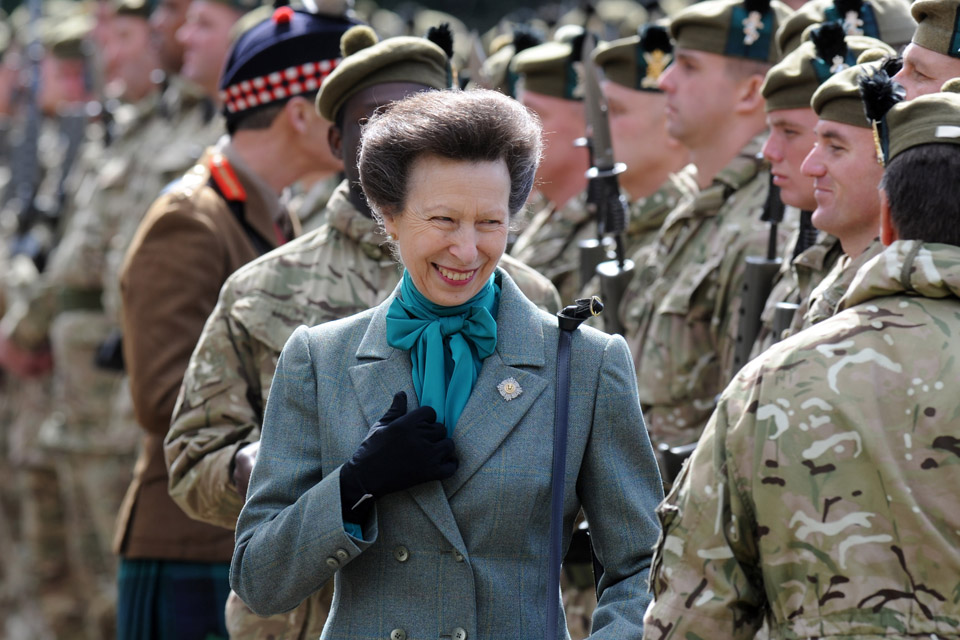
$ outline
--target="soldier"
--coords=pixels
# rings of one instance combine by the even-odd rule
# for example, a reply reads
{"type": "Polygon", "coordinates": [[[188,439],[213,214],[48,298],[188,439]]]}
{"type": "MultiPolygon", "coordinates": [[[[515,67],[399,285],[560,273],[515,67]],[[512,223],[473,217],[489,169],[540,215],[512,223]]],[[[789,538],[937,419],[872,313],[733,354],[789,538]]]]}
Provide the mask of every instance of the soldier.
{"type": "Polygon", "coordinates": [[[531,266],[550,279],[557,288],[564,303],[571,303],[581,289],[578,272],[579,258],[577,240],[596,235],[596,227],[585,206],[586,171],[590,167],[587,148],[574,146],[574,141],[584,136],[586,131],[585,113],[575,65],[580,62],[582,38],[575,38],[573,42],[556,40],[525,49],[514,57],[510,68],[521,77],[517,96],[520,102],[536,113],[543,123],[545,150],[536,178],[537,195],[533,196],[527,207],[532,214],[510,251],[510,255],[531,266]]]}
{"type": "Polygon", "coordinates": [[[258,0],[191,0],[187,10],[184,24],[177,31],[177,39],[183,47],[183,59],[180,72],[183,77],[199,86],[206,95],[219,102],[219,80],[230,45],[232,27],[244,14],[259,4],[258,0]]]}
{"type": "Polygon", "coordinates": [[[685,198],[666,218],[654,250],[638,265],[620,311],[637,368],[640,399],[653,440],[673,446],[695,442],[713,407],[715,397],[725,383],[731,367],[745,256],[760,252],[769,238],[759,219],[768,191],[769,175],[757,157],[764,128],[764,105],[760,90],[765,73],[778,55],[772,35],[789,10],[777,0],[759,5],[738,3],[732,0],[708,0],[684,10],[674,18],[669,29],[676,40],[675,61],[659,79],[667,96],[667,132],[690,148],[700,190],[695,197],[685,198]]]}
{"type": "Polygon", "coordinates": [[[893,78],[904,87],[908,99],[938,91],[941,85],[951,78],[960,77],[960,27],[956,19],[960,3],[956,0],[918,0],[911,7],[911,12],[918,24],[911,42],[903,51],[903,67],[893,78]]]}
{"type": "Polygon", "coordinates": [[[689,163],[689,152],[679,141],[669,135],[666,128],[666,99],[658,84],[660,76],[673,61],[673,49],[667,28],[651,24],[644,26],[639,35],[599,45],[592,58],[603,71],[606,78],[601,85],[608,104],[615,159],[627,165],[625,171],[618,176],[620,184],[629,197],[630,207],[625,250],[629,255],[652,243],[667,214],[675,207],[683,196],[696,192],[695,167],[689,163]]]}
{"type": "Polygon", "coordinates": [[[777,304],[781,302],[795,304],[805,300],[843,254],[838,239],[827,232],[819,236],[811,220],[812,212],[817,208],[813,178],[801,172],[802,163],[813,147],[816,140],[817,115],[810,106],[810,100],[820,84],[832,75],[854,64],[860,54],[867,50],[877,50],[877,57],[896,54],[892,48],[873,38],[845,35],[840,24],[827,22],[813,30],[812,40],[803,43],[769,71],[762,87],[770,133],[763,146],[764,157],[770,162],[774,185],[778,186],[780,198],[784,205],[798,209],[801,220],[798,236],[783,247],[781,269],[762,313],[763,328],[754,345],[755,356],[781,337],[773,332],[777,304]]]}
{"type": "Polygon", "coordinates": [[[193,349],[225,279],[237,268],[289,239],[291,219],[278,200],[279,191],[309,171],[318,156],[319,134],[327,130],[308,99],[336,64],[338,37],[352,22],[283,7],[242,34],[231,48],[219,86],[229,138],[207,150],[199,163],[161,195],[148,212],[131,245],[121,273],[123,349],[137,421],[144,430],[141,453],[118,520],[117,549],[120,555],[118,637],[123,638],[184,638],[225,637],[224,608],[228,592],[227,573],[233,546],[233,532],[189,519],[168,496],[162,441],[168,430],[176,396],[193,349]]]}
{"type": "Polygon", "coordinates": [[[845,34],[871,37],[882,41],[899,51],[909,43],[916,27],[916,22],[912,16],[909,0],[813,0],[806,3],[784,22],[776,34],[776,38],[783,55],[790,53],[805,40],[808,27],[826,22],[837,21],[842,24],[845,34]]]}
{"type": "Polygon", "coordinates": [[[815,227],[837,238],[844,254],[816,287],[797,312],[791,331],[804,329],[834,314],[838,303],[860,267],[883,250],[878,236],[880,204],[877,186],[883,173],[883,167],[877,160],[871,125],[864,115],[857,83],[858,76],[881,63],[867,63],[844,69],[822,84],[813,95],[811,104],[819,119],[815,129],[816,143],[801,166],[802,173],[814,178],[815,197],[817,204],[811,219],[815,227]]]}
{"type": "Polygon", "coordinates": [[[773,637],[822,638],[945,638],[955,635],[960,612],[955,596],[960,574],[960,506],[955,489],[960,478],[957,456],[958,375],[952,354],[960,350],[960,207],[960,146],[960,95],[940,93],[893,106],[880,128],[887,168],[881,184],[881,233],[886,249],[858,271],[837,315],[774,346],[744,368],[726,390],[677,486],[658,510],[665,530],[655,554],[651,579],[655,600],[646,613],[644,638],[657,639],[702,637],[752,638],[765,619],[773,637]]]}
{"type": "MultiPolygon", "coordinates": [[[[256,457],[263,411],[280,351],[293,330],[301,324],[312,325],[348,316],[378,304],[394,290],[401,274],[384,245],[385,239],[359,190],[357,160],[360,124],[379,107],[410,92],[450,87],[446,52],[424,38],[400,37],[379,41],[366,27],[356,27],[345,34],[342,44],[344,59],[322,86],[317,102],[321,115],[333,124],[329,140],[335,154],[347,160],[344,180],[327,203],[326,224],[237,271],[225,284],[216,308],[206,324],[187,371],[165,444],[172,498],[192,517],[233,530],[245,497],[247,483],[256,457]]],[[[234,594],[228,603],[228,622],[232,638],[299,638],[319,634],[329,610],[332,587],[330,583],[292,612],[264,620],[254,616],[234,594]]],[[[529,268],[506,260],[502,263],[529,297],[547,310],[557,311],[560,303],[550,282],[529,268]]]]}

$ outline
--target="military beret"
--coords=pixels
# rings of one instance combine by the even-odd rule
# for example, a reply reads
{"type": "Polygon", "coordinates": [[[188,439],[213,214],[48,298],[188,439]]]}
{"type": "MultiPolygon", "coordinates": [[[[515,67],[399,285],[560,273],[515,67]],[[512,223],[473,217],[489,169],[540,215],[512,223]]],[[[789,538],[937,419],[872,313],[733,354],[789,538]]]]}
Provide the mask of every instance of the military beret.
{"type": "Polygon", "coordinates": [[[343,60],[327,79],[317,97],[316,104],[319,115],[330,121],[335,121],[337,114],[348,99],[360,91],[375,85],[393,82],[406,82],[419,84],[435,89],[445,89],[453,86],[453,78],[449,60],[452,50],[444,48],[427,38],[399,36],[379,41],[370,27],[359,26],[351,29],[342,36],[340,44],[343,60]]]}
{"type": "Polygon", "coordinates": [[[500,91],[512,97],[516,97],[516,91],[517,73],[511,69],[511,63],[515,55],[529,48],[543,43],[543,38],[539,31],[530,25],[520,24],[514,26],[513,33],[499,35],[491,44],[491,53],[483,63],[481,70],[481,75],[487,86],[500,91]]]}
{"type": "Polygon", "coordinates": [[[912,16],[919,23],[911,41],[918,45],[944,55],[960,58],[960,0],[916,0],[911,9],[912,16]]]}
{"type": "MultiPolygon", "coordinates": [[[[581,60],[581,50],[584,30],[580,29],[573,37],[564,37],[563,41],[554,40],[527,49],[517,54],[511,62],[511,71],[523,77],[524,89],[541,94],[571,100],[581,100],[577,71],[574,65],[581,60]]],[[[573,34],[574,30],[567,30],[567,34],[573,34]]]]}
{"type": "Polygon", "coordinates": [[[339,40],[342,34],[358,23],[351,18],[317,14],[285,6],[278,6],[270,17],[250,27],[236,39],[229,53],[220,81],[220,96],[228,126],[257,109],[282,103],[297,95],[314,93],[339,63],[339,40]]]}
{"type": "Polygon", "coordinates": [[[94,25],[94,20],[90,15],[76,14],[64,20],[51,21],[45,19],[42,38],[47,51],[56,58],[64,60],[77,60],[86,59],[91,52],[91,44],[87,39],[94,25]]]}
{"type": "Polygon", "coordinates": [[[156,5],[155,1],[149,0],[115,0],[114,5],[115,15],[122,16],[141,17],[147,19],[156,5]]]}
{"type": "Polygon", "coordinates": [[[666,27],[660,25],[648,24],[643,27],[638,35],[631,37],[600,44],[593,54],[593,61],[602,68],[607,79],[634,90],[659,91],[658,81],[661,74],[673,62],[673,47],[666,27]]]}
{"type": "Polygon", "coordinates": [[[766,102],[766,111],[806,108],[810,108],[811,98],[821,84],[834,74],[856,64],[859,55],[865,51],[877,49],[888,55],[895,55],[894,49],[879,41],[869,37],[844,35],[843,27],[835,21],[815,28],[811,41],[804,42],[776,65],[768,72],[761,90],[766,102]]]}
{"type": "Polygon", "coordinates": [[[897,48],[909,42],[916,27],[916,23],[910,13],[910,6],[908,0],[812,0],[802,6],[784,22],[777,33],[778,45],[784,56],[795,49],[803,41],[805,30],[811,25],[833,21],[841,22],[847,35],[863,35],[877,39],[897,48]]]}
{"type": "Polygon", "coordinates": [[[774,36],[779,26],[791,13],[790,8],[778,0],[708,0],[690,6],[676,15],[669,26],[677,48],[697,50],[737,58],[743,58],[772,63],[776,62],[780,57],[774,36]]]}
{"type": "Polygon", "coordinates": [[[865,114],[859,86],[859,79],[862,75],[872,73],[881,68],[881,62],[870,62],[849,67],[837,73],[824,82],[815,92],[810,104],[820,119],[842,123],[864,128],[871,128],[871,123],[865,114]]]}
{"type": "Polygon", "coordinates": [[[885,159],[887,163],[901,153],[913,147],[929,144],[942,143],[960,145],[960,93],[944,91],[919,97],[912,100],[899,103],[892,107],[885,117],[889,136],[888,149],[885,159]]]}

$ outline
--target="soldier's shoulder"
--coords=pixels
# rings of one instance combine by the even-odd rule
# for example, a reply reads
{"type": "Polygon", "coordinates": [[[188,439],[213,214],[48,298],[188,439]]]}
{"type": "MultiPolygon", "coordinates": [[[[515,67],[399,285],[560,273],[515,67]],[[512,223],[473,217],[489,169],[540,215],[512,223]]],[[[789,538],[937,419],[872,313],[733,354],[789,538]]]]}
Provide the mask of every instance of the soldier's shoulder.
{"type": "Polygon", "coordinates": [[[291,276],[303,277],[312,273],[313,268],[325,261],[329,242],[334,234],[328,225],[324,225],[269,252],[242,266],[229,277],[223,288],[236,296],[245,295],[249,293],[273,291],[278,287],[287,287],[291,276]]]}

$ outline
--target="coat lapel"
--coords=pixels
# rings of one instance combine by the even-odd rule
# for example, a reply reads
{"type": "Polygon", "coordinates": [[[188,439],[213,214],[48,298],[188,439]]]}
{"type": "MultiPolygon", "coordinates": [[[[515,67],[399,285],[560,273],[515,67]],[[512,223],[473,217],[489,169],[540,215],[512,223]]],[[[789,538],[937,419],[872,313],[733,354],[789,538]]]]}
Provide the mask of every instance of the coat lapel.
{"type": "MultiPolygon", "coordinates": [[[[498,340],[496,351],[484,363],[472,394],[455,428],[454,437],[459,464],[457,472],[444,482],[428,482],[407,491],[453,547],[465,553],[466,549],[450,504],[449,500],[489,459],[546,388],[549,381],[528,369],[544,367],[544,345],[543,326],[537,308],[525,298],[510,278],[501,270],[497,270],[501,277],[501,300],[497,318],[498,340]],[[513,377],[522,389],[520,396],[508,401],[499,393],[498,386],[503,380],[513,377]]],[[[407,353],[389,347],[386,335],[386,313],[399,288],[376,308],[355,355],[360,363],[350,368],[350,377],[366,420],[363,435],[386,411],[394,393],[403,389],[407,394],[409,411],[419,406],[413,387],[410,361],[407,353]]]]}

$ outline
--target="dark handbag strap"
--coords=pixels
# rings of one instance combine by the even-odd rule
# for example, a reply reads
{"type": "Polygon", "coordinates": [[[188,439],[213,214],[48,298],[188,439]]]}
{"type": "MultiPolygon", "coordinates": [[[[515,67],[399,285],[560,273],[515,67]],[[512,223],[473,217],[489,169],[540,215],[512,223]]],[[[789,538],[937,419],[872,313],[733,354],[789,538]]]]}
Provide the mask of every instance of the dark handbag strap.
{"type": "Polygon", "coordinates": [[[563,557],[562,548],[564,481],[567,444],[570,376],[570,349],[574,332],[582,322],[592,316],[599,315],[604,307],[597,297],[589,299],[582,299],[558,312],[559,336],[558,350],[557,383],[555,401],[555,417],[551,493],[550,539],[549,543],[550,557],[547,585],[547,615],[545,633],[545,640],[558,639],[560,572],[563,557]]]}

